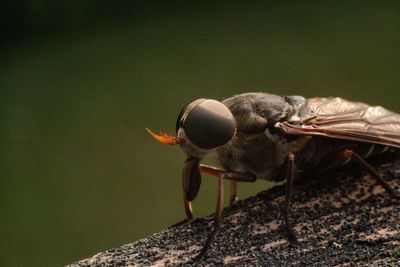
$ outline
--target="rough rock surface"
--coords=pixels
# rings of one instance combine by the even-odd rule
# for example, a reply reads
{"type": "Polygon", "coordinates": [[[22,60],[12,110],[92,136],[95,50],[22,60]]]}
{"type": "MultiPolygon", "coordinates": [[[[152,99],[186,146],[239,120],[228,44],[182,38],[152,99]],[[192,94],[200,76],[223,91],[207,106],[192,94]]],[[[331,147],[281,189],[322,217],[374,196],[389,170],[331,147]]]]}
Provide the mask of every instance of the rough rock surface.
{"type": "MultiPolygon", "coordinates": [[[[149,266],[226,265],[230,266],[245,265],[281,266],[302,265],[306,266],[337,265],[400,265],[400,201],[391,198],[374,179],[363,173],[355,166],[349,166],[312,180],[301,180],[296,182],[291,207],[291,216],[298,239],[298,245],[292,244],[286,240],[282,225],[281,207],[284,197],[284,186],[278,186],[224,209],[222,227],[203,260],[197,263],[192,259],[200,250],[212,228],[212,216],[198,218],[189,224],[164,230],[141,240],[99,253],[90,258],[74,263],[69,266],[149,266]]],[[[400,193],[400,154],[391,153],[370,161],[392,186],[400,193]]]]}

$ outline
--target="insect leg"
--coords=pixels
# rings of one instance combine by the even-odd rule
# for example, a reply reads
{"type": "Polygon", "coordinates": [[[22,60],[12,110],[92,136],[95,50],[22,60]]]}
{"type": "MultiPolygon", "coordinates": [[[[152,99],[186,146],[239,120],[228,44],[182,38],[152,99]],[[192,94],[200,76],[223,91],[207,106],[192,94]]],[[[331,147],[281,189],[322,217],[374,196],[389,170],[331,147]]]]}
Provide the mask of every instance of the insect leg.
{"type": "Polygon", "coordinates": [[[193,219],[192,201],[195,199],[199,190],[201,181],[201,175],[199,169],[199,159],[193,158],[188,158],[185,162],[182,173],[183,198],[185,212],[186,218],[172,225],[171,227],[179,226],[191,222],[193,219]]]}
{"type": "Polygon", "coordinates": [[[339,152],[332,157],[327,158],[323,163],[318,166],[318,170],[315,172],[311,172],[307,171],[307,173],[313,173],[310,175],[314,176],[322,173],[329,169],[343,165],[349,162],[350,160],[356,163],[365,171],[378,181],[384,188],[393,198],[400,199],[400,195],[397,194],[393,189],[382,177],[376,170],[359,155],[350,149],[346,149],[339,152]]]}
{"type": "Polygon", "coordinates": [[[324,173],[328,172],[327,171],[346,164],[351,161],[351,154],[350,154],[346,152],[348,150],[343,150],[339,152],[331,154],[327,156],[317,165],[316,166],[306,170],[305,171],[302,175],[311,178],[317,177],[324,173]]]}
{"type": "Polygon", "coordinates": [[[220,175],[219,177],[218,175],[218,185],[217,202],[215,215],[214,220],[214,226],[213,230],[208,237],[202,249],[199,254],[195,257],[195,261],[197,261],[201,259],[206,253],[210,246],[210,245],[214,238],[217,232],[220,228],[221,219],[222,215],[223,203],[223,183],[224,175],[220,175]]]}
{"type": "Polygon", "coordinates": [[[347,150],[348,153],[351,153],[352,160],[355,162],[368,173],[378,181],[381,185],[391,196],[392,197],[396,199],[400,199],[400,195],[394,191],[394,190],[382,177],[377,171],[360,156],[354,152],[350,150],[347,150]]]}
{"type": "Polygon", "coordinates": [[[211,166],[200,164],[199,168],[200,172],[208,175],[218,177],[223,174],[224,179],[236,181],[241,182],[253,182],[256,180],[256,176],[250,173],[227,171],[211,166]]]}
{"type": "Polygon", "coordinates": [[[190,223],[193,219],[192,206],[190,201],[184,200],[184,205],[187,218],[184,219],[170,226],[170,228],[171,228],[183,225],[190,223]]]}
{"type": "Polygon", "coordinates": [[[230,185],[231,185],[230,188],[231,188],[230,195],[230,205],[232,205],[237,202],[238,199],[237,194],[237,181],[233,180],[231,180],[230,185]]]}
{"type": "Polygon", "coordinates": [[[285,173],[286,179],[285,196],[285,200],[283,208],[283,210],[285,222],[287,234],[289,241],[295,242],[296,241],[296,237],[290,223],[289,216],[289,211],[292,191],[294,175],[295,175],[295,164],[294,160],[295,158],[294,154],[290,153],[289,152],[286,162],[286,168],[285,173]]]}
{"type": "Polygon", "coordinates": [[[376,170],[359,155],[350,149],[346,149],[339,152],[328,157],[315,168],[313,168],[305,173],[306,176],[314,177],[319,175],[328,170],[341,165],[344,165],[350,161],[357,163],[362,169],[368,173],[380,183],[384,188],[393,198],[400,199],[400,195],[394,191],[392,187],[388,184],[376,170]]]}
{"type": "Polygon", "coordinates": [[[223,174],[225,179],[231,180],[230,205],[232,205],[238,200],[237,195],[237,183],[238,181],[247,182],[254,182],[257,178],[253,175],[248,173],[244,173],[228,171],[223,170],[215,167],[204,165],[201,164],[199,168],[201,172],[209,175],[218,177],[219,175],[223,174]]]}
{"type": "Polygon", "coordinates": [[[189,184],[187,175],[186,178],[184,175],[183,180],[183,196],[185,212],[187,219],[185,220],[190,221],[193,219],[193,213],[191,201],[188,200],[187,194],[187,190],[185,185],[189,184]]]}
{"type": "MultiPolygon", "coordinates": [[[[200,260],[206,253],[210,246],[218,230],[219,230],[222,216],[223,202],[223,180],[226,179],[230,180],[235,183],[239,181],[244,182],[253,182],[256,180],[256,176],[252,174],[248,173],[235,172],[231,171],[227,171],[211,166],[201,164],[199,167],[200,172],[208,175],[218,177],[218,190],[217,203],[215,215],[214,220],[214,228],[207,239],[206,242],[201,251],[195,258],[196,261],[200,260]]],[[[236,189],[233,188],[233,191],[236,195],[236,189]]],[[[232,198],[232,192],[231,195],[232,198]]]]}
{"type": "Polygon", "coordinates": [[[189,223],[193,220],[194,216],[193,215],[192,202],[187,200],[186,193],[186,191],[184,191],[183,194],[184,206],[186,217],[186,218],[170,226],[171,228],[174,227],[184,225],[189,223]]]}

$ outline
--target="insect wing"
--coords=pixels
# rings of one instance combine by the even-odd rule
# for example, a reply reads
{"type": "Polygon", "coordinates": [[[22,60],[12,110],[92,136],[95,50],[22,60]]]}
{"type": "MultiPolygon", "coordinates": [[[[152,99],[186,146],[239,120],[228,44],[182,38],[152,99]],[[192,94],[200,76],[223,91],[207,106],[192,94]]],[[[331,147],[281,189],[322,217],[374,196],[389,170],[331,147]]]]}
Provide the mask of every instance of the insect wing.
{"type": "Polygon", "coordinates": [[[357,102],[353,102],[340,98],[312,98],[307,100],[308,112],[298,120],[291,122],[279,122],[276,126],[288,134],[307,135],[316,135],[348,140],[379,144],[394,147],[400,148],[400,115],[379,106],[370,106],[366,104],[357,102]]]}

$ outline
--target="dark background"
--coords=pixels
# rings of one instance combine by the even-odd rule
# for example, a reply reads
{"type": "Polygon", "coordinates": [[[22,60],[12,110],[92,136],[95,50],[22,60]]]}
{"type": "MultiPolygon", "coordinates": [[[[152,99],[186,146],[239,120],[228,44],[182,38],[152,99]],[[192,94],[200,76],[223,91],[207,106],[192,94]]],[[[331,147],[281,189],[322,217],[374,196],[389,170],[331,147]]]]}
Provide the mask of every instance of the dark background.
{"type": "MultiPolygon", "coordinates": [[[[173,133],[176,116],[184,104],[196,98],[220,98],[243,92],[262,91],[279,94],[298,94],[306,96],[335,96],[382,105],[399,113],[400,57],[400,5],[398,1],[339,1],[328,3],[317,1],[265,1],[223,2],[216,4],[187,1],[167,1],[139,3],[128,1],[3,1],[0,5],[1,42],[0,47],[0,182],[1,213],[0,220],[0,266],[60,266],[94,254],[99,251],[136,240],[161,229],[183,218],[184,214],[181,201],[181,171],[184,155],[178,148],[158,144],[145,133],[144,127],[173,133]]],[[[214,178],[205,177],[200,194],[194,205],[196,215],[205,215],[214,211],[216,184],[214,178]]],[[[262,181],[253,184],[240,186],[239,193],[242,198],[262,190],[270,185],[262,181]]]]}

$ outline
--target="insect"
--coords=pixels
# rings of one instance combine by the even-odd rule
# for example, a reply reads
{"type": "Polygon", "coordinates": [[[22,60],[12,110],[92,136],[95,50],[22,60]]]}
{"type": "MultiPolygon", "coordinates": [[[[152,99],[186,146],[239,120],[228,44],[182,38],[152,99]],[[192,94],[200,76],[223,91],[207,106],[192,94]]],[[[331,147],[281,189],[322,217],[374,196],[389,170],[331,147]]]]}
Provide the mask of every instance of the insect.
{"type": "Polygon", "coordinates": [[[196,259],[200,259],[206,252],[220,227],[223,204],[223,180],[230,180],[231,184],[230,200],[231,204],[237,200],[237,182],[254,182],[257,178],[275,181],[286,181],[285,199],[283,209],[288,238],[295,238],[291,229],[289,217],[292,183],[299,173],[314,176],[332,168],[341,166],[351,161],[357,164],[379,182],[393,198],[400,199],[400,197],[380,175],[364,159],[384,152],[389,148],[400,149],[400,115],[378,106],[371,106],[363,103],[353,102],[340,98],[305,98],[301,96],[281,96],[264,93],[244,93],[220,101],[209,99],[198,99],[185,106],[179,114],[176,124],[176,136],[163,133],[159,135],[146,128],[155,139],[164,144],[179,145],[187,155],[182,174],[183,196],[186,218],[182,223],[193,220],[192,201],[196,198],[201,182],[201,173],[218,177],[217,205],[214,220],[214,228],[196,259]],[[214,152],[223,169],[200,164],[201,159],[214,152]]]}

